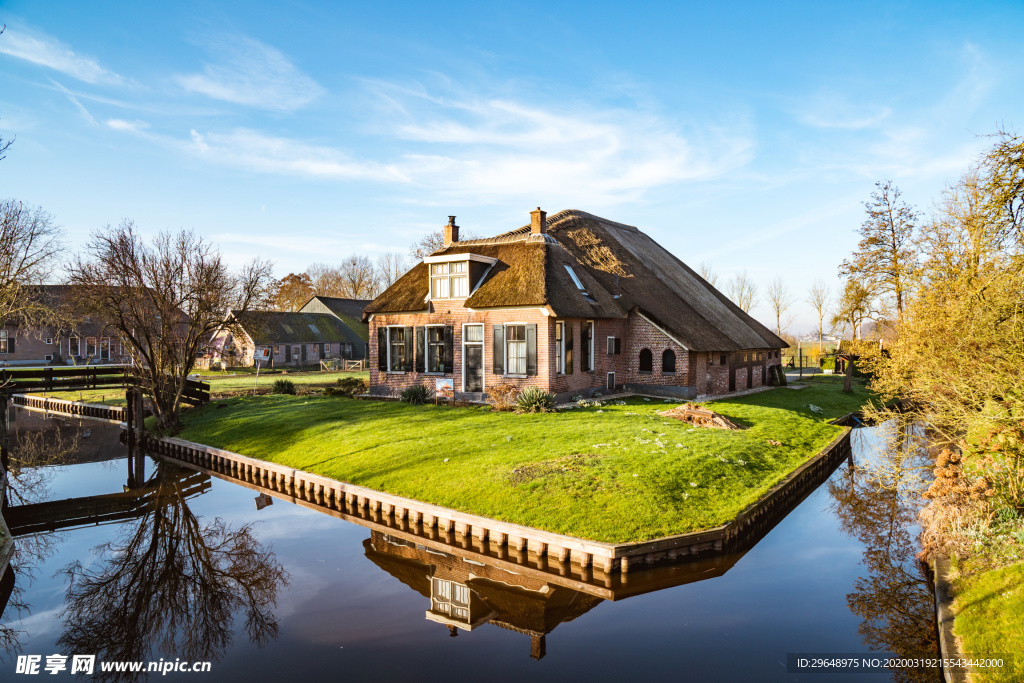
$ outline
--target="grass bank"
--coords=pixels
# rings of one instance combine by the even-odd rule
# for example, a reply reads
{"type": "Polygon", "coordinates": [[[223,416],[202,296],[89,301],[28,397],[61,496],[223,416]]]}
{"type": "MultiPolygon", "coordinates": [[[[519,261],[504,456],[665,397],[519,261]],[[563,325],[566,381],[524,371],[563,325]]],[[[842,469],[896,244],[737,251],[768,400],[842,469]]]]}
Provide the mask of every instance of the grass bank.
{"type": "Polygon", "coordinates": [[[718,526],[729,521],[842,432],[825,421],[856,409],[869,397],[863,388],[848,396],[838,387],[822,385],[796,391],[783,388],[712,404],[713,409],[750,428],[741,431],[701,430],[656,414],[671,405],[658,400],[633,399],[553,414],[514,415],[489,410],[322,397],[263,396],[228,399],[188,413],[181,437],[378,490],[497,519],[605,542],[637,541],[718,526]]]}
{"type": "MultiPolygon", "coordinates": [[[[303,372],[277,372],[265,374],[261,372],[258,383],[254,373],[240,374],[204,375],[201,379],[210,383],[211,397],[220,398],[244,394],[251,394],[255,384],[259,393],[269,393],[275,380],[286,379],[294,383],[297,388],[314,392],[335,384],[339,378],[354,377],[369,382],[369,372],[323,372],[319,371],[303,372]]],[[[115,406],[125,405],[124,389],[117,388],[102,388],[92,390],[53,392],[44,392],[38,395],[82,402],[115,406]]]]}
{"type": "Polygon", "coordinates": [[[1013,654],[1012,666],[999,670],[993,669],[983,673],[972,673],[972,680],[987,683],[1015,683],[1024,680],[1024,592],[1024,562],[1006,567],[964,575],[955,582],[956,598],[952,607],[955,615],[954,632],[961,641],[961,653],[968,657],[989,657],[999,654],[1013,654]]]}

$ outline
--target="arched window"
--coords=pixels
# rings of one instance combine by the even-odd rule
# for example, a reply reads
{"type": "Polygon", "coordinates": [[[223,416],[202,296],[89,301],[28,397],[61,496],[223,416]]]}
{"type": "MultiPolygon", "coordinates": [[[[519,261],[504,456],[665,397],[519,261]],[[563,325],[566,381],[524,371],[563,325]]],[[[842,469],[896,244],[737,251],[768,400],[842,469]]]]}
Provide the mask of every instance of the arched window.
{"type": "Polygon", "coordinates": [[[653,367],[653,356],[651,351],[645,348],[640,351],[639,356],[639,372],[651,372],[653,367]]]}
{"type": "Polygon", "coordinates": [[[674,351],[670,349],[666,349],[663,353],[662,358],[662,373],[674,373],[676,370],[676,357],[674,351]]]}

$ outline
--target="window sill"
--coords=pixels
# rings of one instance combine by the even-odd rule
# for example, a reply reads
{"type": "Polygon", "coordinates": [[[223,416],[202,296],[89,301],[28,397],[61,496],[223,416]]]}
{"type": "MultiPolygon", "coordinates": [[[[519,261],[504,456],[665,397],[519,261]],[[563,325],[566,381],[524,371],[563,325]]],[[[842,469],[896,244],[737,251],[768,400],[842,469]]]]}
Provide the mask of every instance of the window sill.
{"type": "Polygon", "coordinates": [[[394,371],[388,370],[390,371],[385,371],[385,374],[392,375],[401,375],[408,374],[404,371],[394,371]]]}
{"type": "Polygon", "coordinates": [[[435,372],[425,372],[421,374],[423,374],[429,376],[444,376],[447,374],[451,374],[453,373],[435,372]]]}
{"type": "Polygon", "coordinates": [[[664,371],[660,374],[663,376],[675,376],[676,374],[676,372],[664,372],[664,371]]]}
{"type": "Polygon", "coordinates": [[[638,374],[643,375],[652,375],[653,373],[653,371],[638,371],[638,374]]]}
{"type": "Polygon", "coordinates": [[[523,374],[522,375],[516,374],[504,374],[503,377],[511,379],[525,379],[529,377],[529,375],[523,374]]]}

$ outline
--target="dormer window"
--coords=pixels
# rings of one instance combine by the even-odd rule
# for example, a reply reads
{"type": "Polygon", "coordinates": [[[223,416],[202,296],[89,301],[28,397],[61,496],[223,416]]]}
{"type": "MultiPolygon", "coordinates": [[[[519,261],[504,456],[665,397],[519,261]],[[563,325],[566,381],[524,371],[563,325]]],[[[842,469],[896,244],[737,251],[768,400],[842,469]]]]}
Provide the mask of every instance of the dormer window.
{"type": "Polygon", "coordinates": [[[430,264],[431,289],[431,299],[464,298],[468,296],[468,261],[437,263],[430,264]]]}

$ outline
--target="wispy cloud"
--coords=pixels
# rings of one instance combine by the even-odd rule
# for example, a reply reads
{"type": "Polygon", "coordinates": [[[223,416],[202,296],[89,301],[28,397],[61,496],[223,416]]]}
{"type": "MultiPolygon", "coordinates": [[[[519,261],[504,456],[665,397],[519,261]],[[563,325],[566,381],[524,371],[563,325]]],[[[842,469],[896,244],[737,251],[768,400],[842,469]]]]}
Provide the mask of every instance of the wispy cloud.
{"type": "Polygon", "coordinates": [[[805,104],[803,110],[798,112],[798,119],[804,124],[819,128],[832,128],[856,130],[877,126],[890,116],[892,109],[886,106],[864,103],[852,104],[846,97],[830,94],[819,94],[805,104]]]}
{"type": "MultiPolygon", "coordinates": [[[[145,134],[215,163],[252,171],[344,180],[362,180],[404,184],[403,200],[415,203],[461,202],[475,204],[527,196],[604,206],[637,199],[651,188],[716,177],[750,161],[754,146],[743,125],[719,128],[690,126],[691,134],[684,135],[681,124],[651,113],[620,109],[549,107],[510,100],[473,97],[443,98],[408,89],[375,87],[385,110],[374,110],[365,125],[381,142],[373,147],[390,151],[364,159],[335,147],[275,136],[247,128],[223,132],[192,130],[187,140],[145,134]]],[[[115,129],[141,134],[137,125],[115,119],[106,124],[115,129]]]]}
{"type": "Polygon", "coordinates": [[[50,79],[50,82],[62,92],[67,98],[78,110],[81,114],[91,125],[96,126],[100,125],[85,107],[76,97],[73,93],[57,81],[50,79]]]}
{"type": "Polygon", "coordinates": [[[177,75],[174,79],[183,89],[220,100],[275,111],[293,111],[324,94],[324,89],[308,76],[299,71],[284,54],[274,48],[244,36],[226,36],[208,43],[208,48],[220,58],[220,64],[205,64],[202,73],[177,75]]]}
{"type": "Polygon", "coordinates": [[[8,28],[0,41],[0,53],[50,68],[87,83],[120,85],[125,81],[121,76],[103,67],[93,58],[79,55],[52,37],[39,34],[33,34],[20,29],[8,28]]]}

